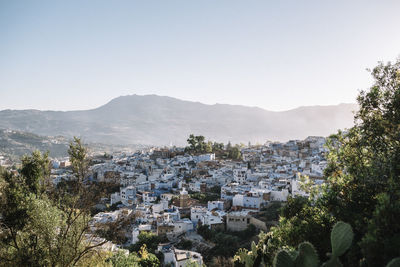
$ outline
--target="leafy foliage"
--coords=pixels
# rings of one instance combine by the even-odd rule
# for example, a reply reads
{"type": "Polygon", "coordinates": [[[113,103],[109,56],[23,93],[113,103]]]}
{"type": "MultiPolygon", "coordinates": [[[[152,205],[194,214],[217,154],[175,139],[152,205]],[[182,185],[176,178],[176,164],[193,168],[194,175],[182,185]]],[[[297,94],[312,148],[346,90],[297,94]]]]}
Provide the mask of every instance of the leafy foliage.
{"type": "MultiPolygon", "coordinates": [[[[290,249],[280,249],[275,255],[272,264],[275,267],[319,267],[319,258],[316,250],[310,242],[303,242],[298,246],[298,250],[290,249]]],[[[331,242],[334,249],[332,253],[330,253],[331,258],[321,266],[341,266],[339,259],[351,245],[353,238],[353,233],[350,225],[339,221],[333,228],[331,234],[331,242]]],[[[247,266],[265,266],[270,265],[268,256],[272,255],[268,253],[266,244],[260,243],[256,245],[253,243],[251,251],[240,250],[235,257],[236,261],[243,263],[247,266]]]]}
{"type": "Polygon", "coordinates": [[[88,173],[88,164],[89,166],[88,152],[87,148],[83,145],[81,140],[79,138],[75,137],[74,136],[74,140],[70,143],[68,151],[68,153],[70,157],[71,165],[74,173],[79,182],[82,182],[86,177],[88,173]]]}
{"type": "Polygon", "coordinates": [[[256,229],[254,225],[249,225],[247,229],[240,231],[235,232],[214,230],[209,229],[207,225],[202,225],[197,227],[197,233],[201,235],[205,239],[215,244],[215,245],[210,252],[209,255],[205,255],[208,259],[208,256],[215,257],[220,257],[219,260],[225,262],[225,264],[229,264],[229,258],[233,257],[238,249],[242,247],[250,247],[250,243],[251,239],[255,237],[256,233],[256,229]]]}
{"type": "Polygon", "coordinates": [[[148,252],[147,249],[146,245],[144,245],[140,248],[139,253],[131,253],[128,255],[123,254],[122,252],[115,254],[106,261],[113,263],[112,264],[112,266],[117,267],[156,267],[160,266],[160,262],[158,258],[153,254],[148,252]]]}
{"type": "Polygon", "coordinates": [[[221,194],[209,193],[202,193],[194,192],[196,193],[191,193],[190,196],[193,199],[199,200],[199,202],[203,204],[207,204],[209,200],[210,201],[214,201],[219,199],[220,195],[221,194]]]}
{"type": "Polygon", "coordinates": [[[39,193],[42,186],[43,190],[45,182],[48,182],[50,173],[50,162],[48,158],[48,153],[43,155],[38,151],[34,151],[30,157],[26,155],[22,157],[22,162],[21,175],[24,176],[25,184],[28,188],[29,191],[35,194],[39,193]]]}
{"type": "Polygon", "coordinates": [[[296,245],[307,239],[315,246],[320,259],[326,260],[325,252],[333,248],[332,257],[326,266],[337,266],[339,262],[339,255],[345,266],[356,266],[361,263],[367,266],[381,266],[396,257],[400,256],[400,225],[397,218],[400,218],[400,58],[396,63],[380,64],[371,72],[375,82],[369,90],[361,92],[358,98],[359,110],[355,116],[355,126],[345,132],[340,131],[328,139],[327,146],[330,151],[327,155],[328,165],[324,174],[326,181],[310,199],[302,198],[289,199],[287,204],[283,209],[278,227],[272,227],[270,232],[261,236],[253,256],[249,255],[243,250],[237,251],[241,258],[254,259],[261,256],[266,265],[271,265],[273,256],[282,248],[292,252],[296,245]],[[328,231],[336,221],[344,221],[350,224],[355,233],[339,235],[343,231],[350,227],[343,224],[337,225],[338,232],[331,235],[334,243],[330,244],[328,231]],[[339,243],[334,240],[336,236],[345,242],[339,243]]]}
{"type": "Polygon", "coordinates": [[[214,142],[210,141],[205,142],[205,137],[200,135],[201,136],[195,136],[194,134],[190,134],[189,138],[187,140],[188,145],[184,151],[196,154],[201,153],[215,153],[223,158],[237,160],[241,159],[241,152],[240,150],[241,146],[239,145],[232,146],[230,142],[227,145],[225,149],[223,148],[225,147],[223,143],[214,142]]]}
{"type": "Polygon", "coordinates": [[[139,234],[137,242],[129,247],[130,252],[137,252],[144,246],[142,245],[146,245],[146,247],[151,253],[155,253],[158,247],[158,244],[163,242],[168,241],[163,238],[153,233],[144,231],[139,234]]]}
{"type": "Polygon", "coordinates": [[[185,250],[189,250],[191,249],[193,244],[192,241],[182,238],[184,239],[181,239],[179,243],[176,246],[176,248],[185,250]]]}
{"type": "Polygon", "coordinates": [[[90,215],[88,211],[91,207],[83,204],[88,203],[80,201],[80,196],[73,193],[81,191],[61,192],[49,184],[49,162],[46,154],[42,155],[40,152],[35,152],[30,156],[24,156],[22,160],[22,167],[18,175],[5,171],[0,171],[1,197],[0,208],[1,212],[0,221],[0,266],[7,266],[11,264],[21,266],[69,266],[76,265],[97,253],[95,249],[107,241],[103,240],[97,241],[91,233],[89,227],[90,215]]]}

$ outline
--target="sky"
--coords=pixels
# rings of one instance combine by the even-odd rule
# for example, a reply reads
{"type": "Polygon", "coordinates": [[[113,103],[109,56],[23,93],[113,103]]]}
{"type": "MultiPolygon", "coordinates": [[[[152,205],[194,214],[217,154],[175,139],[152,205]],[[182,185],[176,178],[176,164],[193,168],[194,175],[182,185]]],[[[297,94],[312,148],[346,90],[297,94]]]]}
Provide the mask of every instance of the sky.
{"type": "Polygon", "coordinates": [[[380,61],[394,61],[400,56],[400,1],[355,1],[287,0],[283,1],[251,0],[204,0],[90,1],[0,0],[0,109],[78,110],[96,108],[121,95],[140,94],[157,94],[210,104],[220,103],[256,106],[269,110],[281,111],[307,105],[330,105],[355,102],[359,90],[368,88],[373,83],[366,68],[372,68],[380,61]]]}

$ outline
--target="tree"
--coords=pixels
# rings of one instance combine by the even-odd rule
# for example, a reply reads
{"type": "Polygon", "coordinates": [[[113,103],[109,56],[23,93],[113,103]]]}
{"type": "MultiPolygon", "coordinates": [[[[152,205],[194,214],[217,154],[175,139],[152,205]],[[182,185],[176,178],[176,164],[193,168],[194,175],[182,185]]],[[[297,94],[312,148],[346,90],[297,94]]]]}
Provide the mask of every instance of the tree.
{"type": "Polygon", "coordinates": [[[111,262],[112,266],[117,267],[156,267],[160,266],[160,262],[158,258],[153,254],[148,252],[147,249],[146,245],[143,245],[140,249],[139,253],[131,253],[128,255],[123,254],[122,252],[115,254],[108,259],[106,261],[111,262]]]}
{"type": "Polygon", "coordinates": [[[226,150],[228,150],[228,151],[232,149],[232,145],[230,141],[228,141],[228,144],[226,146],[226,150]]]}
{"type": "Polygon", "coordinates": [[[349,250],[341,257],[345,266],[357,266],[361,263],[366,266],[382,266],[400,255],[400,226],[396,218],[400,218],[400,85],[400,58],[396,63],[380,64],[371,71],[375,82],[369,90],[361,92],[358,98],[359,109],[355,116],[355,126],[344,132],[339,132],[328,139],[329,152],[327,156],[328,164],[324,174],[326,183],[320,187],[317,199],[311,198],[305,204],[303,199],[297,199],[289,201],[281,216],[280,223],[260,240],[260,253],[269,253],[269,259],[280,247],[287,246],[293,248],[302,241],[310,241],[316,246],[320,259],[324,257],[329,245],[327,231],[329,225],[337,221],[344,221],[350,224],[354,230],[354,241],[349,250]]]}
{"type": "Polygon", "coordinates": [[[359,245],[353,246],[348,256],[348,261],[352,263],[361,258],[369,265],[374,266],[389,262],[392,258],[400,255],[400,225],[393,219],[400,216],[400,138],[399,134],[400,116],[400,59],[394,64],[380,64],[371,71],[372,75],[375,81],[372,87],[367,91],[362,91],[358,97],[359,110],[356,114],[355,119],[356,125],[346,133],[340,133],[331,137],[330,144],[329,164],[326,173],[329,182],[323,196],[322,202],[336,218],[350,223],[355,231],[356,241],[359,245]]]}
{"type": "Polygon", "coordinates": [[[56,208],[47,200],[37,198],[35,194],[30,194],[24,201],[18,204],[25,206],[24,207],[28,219],[21,229],[17,229],[10,225],[3,229],[3,237],[1,245],[2,249],[0,254],[5,263],[12,263],[19,266],[28,266],[37,265],[44,266],[50,264],[54,252],[52,249],[55,245],[57,229],[60,225],[61,219],[60,211],[56,208]],[[7,242],[7,236],[12,237],[12,242],[7,242]]]}
{"type": "Polygon", "coordinates": [[[216,233],[214,237],[213,236],[213,241],[216,245],[213,249],[213,255],[218,256],[223,256],[228,257],[234,255],[235,252],[239,246],[239,238],[235,236],[229,235],[222,233],[216,233]]]}
{"type": "MultiPolygon", "coordinates": [[[[81,195],[75,195],[68,192],[60,193],[57,189],[52,188],[55,192],[41,190],[41,185],[49,170],[47,156],[42,156],[37,151],[30,156],[25,156],[22,161],[21,175],[15,175],[6,171],[0,171],[1,196],[0,207],[1,212],[0,221],[0,266],[8,266],[12,263],[21,266],[73,266],[97,253],[95,249],[104,244],[107,240],[98,240],[90,231],[89,222],[91,218],[88,210],[79,199],[81,195]]],[[[83,166],[77,161],[78,165],[83,166]]]]}
{"type": "Polygon", "coordinates": [[[83,181],[86,177],[88,173],[89,160],[88,157],[88,152],[87,148],[83,145],[81,139],[75,137],[74,136],[73,141],[70,142],[68,152],[73,172],[77,179],[79,183],[83,182],[83,181]]]}
{"type": "Polygon", "coordinates": [[[192,245],[192,241],[182,238],[184,239],[181,239],[179,243],[176,246],[178,249],[189,250],[191,249],[193,244],[192,245]]]}
{"type": "Polygon", "coordinates": [[[188,137],[187,141],[189,145],[190,146],[186,147],[186,150],[191,152],[200,153],[205,152],[207,148],[207,144],[205,142],[205,137],[200,135],[198,136],[196,136],[192,134],[190,134],[189,139],[188,137]]]}
{"type": "Polygon", "coordinates": [[[24,182],[30,192],[37,194],[41,191],[44,191],[45,186],[49,184],[50,168],[50,162],[48,158],[48,152],[42,155],[40,151],[34,151],[31,156],[26,155],[22,157],[22,162],[21,175],[24,176],[24,182]]]}
{"type": "Polygon", "coordinates": [[[132,252],[138,252],[143,245],[146,245],[146,249],[147,249],[152,253],[153,253],[157,250],[158,246],[158,244],[162,242],[163,240],[162,238],[155,234],[150,232],[141,232],[138,237],[138,241],[134,244],[130,246],[129,250],[132,252]]]}
{"type": "Polygon", "coordinates": [[[189,139],[188,137],[187,141],[189,145],[189,150],[194,151],[196,150],[197,142],[196,138],[195,138],[194,134],[190,134],[189,139]]]}
{"type": "Polygon", "coordinates": [[[97,234],[101,237],[105,238],[110,241],[111,241],[116,244],[123,244],[127,242],[126,231],[129,227],[131,222],[131,216],[127,217],[121,216],[119,217],[118,217],[116,221],[108,222],[103,224],[99,224],[97,225],[96,234],[97,234]]]}
{"type": "Polygon", "coordinates": [[[222,143],[214,142],[213,145],[213,152],[218,152],[224,150],[224,144],[222,143]]]}
{"type": "Polygon", "coordinates": [[[220,256],[216,256],[218,257],[213,257],[212,261],[210,266],[229,267],[234,267],[234,263],[232,259],[233,258],[227,258],[220,256]]]}
{"type": "Polygon", "coordinates": [[[206,145],[205,141],[205,137],[200,135],[201,136],[195,136],[196,142],[196,150],[197,152],[201,152],[205,151],[205,147],[206,145]]]}
{"type": "Polygon", "coordinates": [[[19,266],[69,266],[74,265],[94,252],[94,248],[103,244],[103,242],[98,243],[94,243],[91,238],[87,238],[85,235],[88,231],[89,216],[71,216],[58,208],[44,195],[40,196],[30,193],[28,195],[20,196],[19,209],[25,214],[23,224],[9,224],[14,221],[9,219],[10,213],[4,213],[1,226],[0,254],[3,261],[6,265],[11,262],[19,266]]]}
{"type": "Polygon", "coordinates": [[[213,152],[213,143],[210,141],[208,141],[205,147],[205,152],[209,153],[213,152]]]}
{"type": "Polygon", "coordinates": [[[64,203],[59,206],[64,207],[83,210],[88,214],[104,193],[102,189],[103,184],[99,183],[91,183],[84,180],[89,174],[89,166],[90,160],[88,156],[88,150],[79,138],[75,137],[70,143],[68,152],[71,163],[72,171],[75,179],[58,185],[58,192],[55,192],[55,196],[58,200],[62,199],[64,203]]]}
{"type": "Polygon", "coordinates": [[[238,147],[237,145],[233,147],[229,150],[228,157],[232,159],[237,160],[241,159],[241,153],[239,147],[239,145],[238,147]]]}

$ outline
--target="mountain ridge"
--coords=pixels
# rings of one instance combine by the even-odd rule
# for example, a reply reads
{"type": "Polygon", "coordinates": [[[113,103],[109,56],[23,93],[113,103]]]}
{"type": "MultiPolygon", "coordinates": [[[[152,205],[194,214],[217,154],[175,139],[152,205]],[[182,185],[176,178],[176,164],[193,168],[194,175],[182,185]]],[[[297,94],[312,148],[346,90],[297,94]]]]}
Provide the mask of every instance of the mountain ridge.
{"type": "Polygon", "coordinates": [[[114,98],[105,104],[93,109],[69,111],[13,110],[0,110],[0,128],[26,131],[42,135],[61,135],[69,137],[75,135],[80,136],[92,142],[103,142],[113,144],[146,144],[165,145],[171,143],[182,146],[190,133],[204,135],[213,140],[224,142],[230,141],[235,142],[261,142],[267,140],[273,140],[282,141],[290,139],[301,139],[311,135],[320,135],[325,136],[333,133],[340,129],[351,127],[353,123],[353,115],[351,111],[357,109],[357,105],[344,103],[338,105],[320,106],[305,106],[285,111],[270,111],[258,107],[224,104],[206,104],[184,100],[166,96],[148,95],[130,95],[114,98]]]}

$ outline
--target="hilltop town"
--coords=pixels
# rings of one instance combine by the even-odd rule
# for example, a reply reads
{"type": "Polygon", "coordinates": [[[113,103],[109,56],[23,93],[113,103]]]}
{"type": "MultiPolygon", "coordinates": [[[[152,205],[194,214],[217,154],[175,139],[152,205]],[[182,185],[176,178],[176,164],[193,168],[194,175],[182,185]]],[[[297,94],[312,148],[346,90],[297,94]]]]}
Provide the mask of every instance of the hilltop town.
{"type": "MultiPolygon", "coordinates": [[[[325,137],[309,137],[304,140],[292,140],[286,143],[268,142],[262,145],[235,146],[204,142],[204,137],[192,136],[191,143],[187,148],[152,148],[141,150],[131,154],[99,155],[91,159],[90,172],[87,179],[93,182],[105,184],[108,192],[94,208],[91,230],[109,241],[106,248],[110,250],[121,250],[139,248],[142,243],[152,246],[155,253],[162,256],[164,263],[179,267],[193,261],[202,264],[217,256],[215,252],[220,244],[211,235],[224,232],[221,243],[234,237],[240,245],[245,246],[256,239],[260,231],[267,232],[269,228],[278,222],[278,209],[292,196],[308,196],[309,192],[302,187],[305,178],[317,185],[323,183],[323,171],[327,163],[325,159],[325,137]],[[202,153],[207,150],[212,152],[202,153]]],[[[73,178],[68,159],[52,161],[52,180],[55,185],[73,178]]],[[[237,248],[233,247],[230,251],[221,250],[219,256],[232,257],[237,248]]]]}

